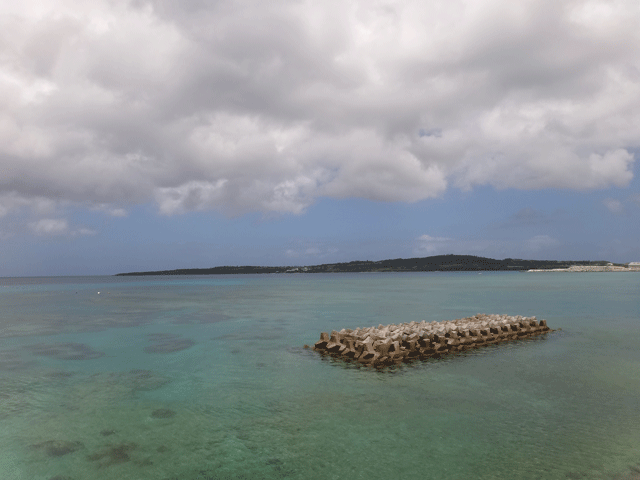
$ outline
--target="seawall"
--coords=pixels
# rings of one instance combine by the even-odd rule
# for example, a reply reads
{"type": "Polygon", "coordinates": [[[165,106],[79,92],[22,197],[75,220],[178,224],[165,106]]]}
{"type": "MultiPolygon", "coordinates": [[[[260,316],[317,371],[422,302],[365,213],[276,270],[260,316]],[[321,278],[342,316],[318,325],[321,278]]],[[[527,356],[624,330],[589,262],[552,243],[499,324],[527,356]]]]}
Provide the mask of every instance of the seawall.
{"type": "Polygon", "coordinates": [[[547,325],[546,320],[538,320],[534,317],[477,314],[471,317],[449,321],[435,322],[413,322],[374,327],[347,329],[320,334],[320,340],[314,344],[313,350],[349,361],[376,367],[382,367],[420,359],[430,358],[495,344],[522,339],[552,331],[547,325]]]}
{"type": "Polygon", "coordinates": [[[612,266],[614,265],[600,266],[576,265],[568,268],[548,269],[535,269],[527,270],[527,272],[640,272],[640,266],[612,266]]]}

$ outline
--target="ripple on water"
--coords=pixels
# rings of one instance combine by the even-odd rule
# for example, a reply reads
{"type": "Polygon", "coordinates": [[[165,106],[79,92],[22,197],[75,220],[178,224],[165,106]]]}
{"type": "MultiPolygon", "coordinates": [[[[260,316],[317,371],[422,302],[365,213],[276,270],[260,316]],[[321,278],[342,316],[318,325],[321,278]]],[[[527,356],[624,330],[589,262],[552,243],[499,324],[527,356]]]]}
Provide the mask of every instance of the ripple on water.
{"type": "Polygon", "coordinates": [[[23,359],[16,351],[4,351],[0,353],[0,371],[7,372],[14,372],[18,371],[25,370],[33,366],[33,362],[28,362],[23,359]]]}
{"type": "Polygon", "coordinates": [[[140,391],[150,391],[158,389],[171,381],[169,379],[150,370],[140,369],[133,369],[126,373],[112,374],[115,376],[124,384],[130,388],[133,392],[140,391]]]}
{"type": "Polygon", "coordinates": [[[227,321],[233,318],[228,315],[219,313],[203,312],[182,316],[176,318],[171,322],[175,325],[212,324],[227,321]]]}

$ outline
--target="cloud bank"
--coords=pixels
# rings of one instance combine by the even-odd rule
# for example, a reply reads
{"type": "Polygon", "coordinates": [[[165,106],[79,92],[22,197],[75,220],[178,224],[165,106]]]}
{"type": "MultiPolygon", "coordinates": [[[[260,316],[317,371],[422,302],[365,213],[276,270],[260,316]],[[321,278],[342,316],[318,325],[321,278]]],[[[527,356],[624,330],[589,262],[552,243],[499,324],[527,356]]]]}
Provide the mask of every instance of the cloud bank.
{"type": "Polygon", "coordinates": [[[55,219],[51,218],[40,219],[40,220],[28,223],[29,229],[35,234],[39,236],[58,236],[95,235],[97,231],[83,227],[71,229],[67,220],[60,218],[55,219]]]}
{"type": "MultiPolygon", "coordinates": [[[[320,196],[411,202],[436,197],[452,186],[466,190],[484,184],[499,188],[538,189],[548,188],[593,189],[627,185],[633,177],[634,149],[640,148],[640,4],[636,1],[483,0],[472,2],[324,0],[260,2],[249,0],[168,2],[164,0],[55,0],[7,2],[0,9],[0,216],[21,207],[46,210],[49,202],[76,203],[123,217],[129,206],[153,201],[162,215],[198,210],[217,210],[231,216],[250,211],[300,213],[320,196]]],[[[53,223],[32,226],[42,233],[55,233],[62,225],[53,223]]]]}

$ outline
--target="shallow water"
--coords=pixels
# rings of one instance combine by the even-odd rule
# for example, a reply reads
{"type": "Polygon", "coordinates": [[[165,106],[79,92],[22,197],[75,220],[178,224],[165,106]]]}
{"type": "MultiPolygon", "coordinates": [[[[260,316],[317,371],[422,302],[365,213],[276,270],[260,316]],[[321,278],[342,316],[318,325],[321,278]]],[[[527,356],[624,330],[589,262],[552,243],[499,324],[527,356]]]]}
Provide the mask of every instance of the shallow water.
{"type": "Polygon", "coordinates": [[[0,279],[0,471],[6,480],[93,479],[383,479],[408,476],[439,479],[567,479],[640,479],[640,275],[628,273],[455,273],[391,274],[387,273],[177,277],[83,277],[0,279]],[[482,312],[544,317],[552,328],[563,328],[543,337],[495,346],[381,372],[329,360],[301,347],[316,342],[321,331],[411,321],[451,320],[482,312]]]}

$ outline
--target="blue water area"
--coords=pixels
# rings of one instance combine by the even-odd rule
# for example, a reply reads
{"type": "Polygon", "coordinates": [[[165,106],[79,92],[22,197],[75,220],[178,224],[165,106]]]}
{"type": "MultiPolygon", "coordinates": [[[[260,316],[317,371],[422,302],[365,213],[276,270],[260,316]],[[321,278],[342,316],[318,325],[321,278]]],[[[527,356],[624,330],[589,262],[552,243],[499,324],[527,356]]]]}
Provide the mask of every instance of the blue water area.
{"type": "Polygon", "coordinates": [[[640,479],[640,274],[629,273],[482,273],[297,274],[173,277],[0,278],[0,478],[10,480],[155,479],[377,479],[400,478],[453,479],[640,479]],[[554,333],[380,371],[327,358],[302,347],[318,340],[319,332],[392,323],[452,320],[478,313],[492,313],[544,317],[554,333]]]}

